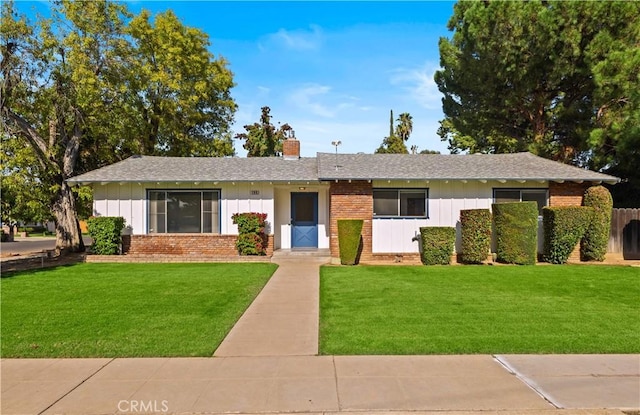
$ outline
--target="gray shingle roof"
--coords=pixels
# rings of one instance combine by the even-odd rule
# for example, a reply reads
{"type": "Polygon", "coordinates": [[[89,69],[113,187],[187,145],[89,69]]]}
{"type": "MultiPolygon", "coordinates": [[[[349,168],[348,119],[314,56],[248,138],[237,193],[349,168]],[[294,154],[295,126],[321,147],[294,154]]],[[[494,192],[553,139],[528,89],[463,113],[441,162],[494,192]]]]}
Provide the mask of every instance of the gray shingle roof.
{"type": "Polygon", "coordinates": [[[254,158],[176,157],[135,156],[122,161],[69,179],[70,182],[156,182],[233,181],[318,181],[316,158],[303,158],[295,160],[286,160],[276,157],[254,158]]]}
{"type": "Polygon", "coordinates": [[[498,154],[448,155],[431,154],[423,155],[378,154],[338,154],[336,170],[336,154],[319,153],[316,158],[303,158],[295,160],[286,160],[278,157],[256,158],[199,158],[138,156],[71,178],[70,182],[82,183],[99,182],[184,182],[207,181],[272,181],[276,182],[348,179],[387,180],[471,180],[475,179],[500,180],[549,180],[618,182],[619,178],[541,158],[529,153],[498,154]]]}
{"type": "Polygon", "coordinates": [[[619,178],[542,158],[529,153],[456,155],[426,154],[411,155],[405,154],[338,154],[337,160],[335,154],[327,153],[318,153],[318,172],[320,179],[326,180],[345,179],[406,179],[461,180],[465,179],[514,180],[571,180],[618,182],[619,178]],[[336,170],[336,159],[338,166],[336,170]]]}

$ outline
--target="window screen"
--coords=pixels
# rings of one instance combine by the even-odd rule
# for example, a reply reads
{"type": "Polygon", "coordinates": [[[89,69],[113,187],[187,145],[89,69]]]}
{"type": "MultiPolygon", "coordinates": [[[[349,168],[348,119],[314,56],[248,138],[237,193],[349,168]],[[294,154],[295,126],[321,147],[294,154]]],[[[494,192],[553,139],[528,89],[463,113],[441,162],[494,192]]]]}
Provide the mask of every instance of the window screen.
{"type": "Polygon", "coordinates": [[[422,217],[426,216],[426,196],[424,191],[399,191],[400,199],[400,216],[417,216],[422,217]]]}
{"type": "Polygon", "coordinates": [[[427,217],[427,189],[379,189],[373,191],[374,211],[374,216],[383,217],[427,217]]]}
{"type": "Polygon", "coordinates": [[[379,216],[399,216],[398,203],[398,194],[397,190],[373,190],[374,211],[374,215],[379,216]]]}
{"type": "Polygon", "coordinates": [[[538,205],[539,215],[542,215],[542,208],[547,206],[548,194],[546,189],[494,189],[494,202],[497,203],[513,202],[528,201],[535,201],[538,205]]]}

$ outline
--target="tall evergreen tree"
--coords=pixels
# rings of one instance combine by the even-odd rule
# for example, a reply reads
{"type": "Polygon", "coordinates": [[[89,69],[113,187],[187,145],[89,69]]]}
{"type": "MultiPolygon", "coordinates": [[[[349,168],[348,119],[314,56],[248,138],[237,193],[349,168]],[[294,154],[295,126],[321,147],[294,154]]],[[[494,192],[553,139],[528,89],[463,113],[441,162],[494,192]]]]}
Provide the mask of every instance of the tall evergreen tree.
{"type": "Polygon", "coordinates": [[[529,151],[548,158],[598,169],[616,168],[628,175],[635,173],[640,162],[637,150],[640,146],[640,96],[640,2],[529,1],[525,2],[489,1],[459,1],[447,26],[454,32],[451,39],[441,38],[439,43],[441,70],[436,72],[435,81],[443,95],[443,109],[445,117],[441,122],[439,132],[442,139],[448,141],[451,152],[506,152],[529,151]]]}

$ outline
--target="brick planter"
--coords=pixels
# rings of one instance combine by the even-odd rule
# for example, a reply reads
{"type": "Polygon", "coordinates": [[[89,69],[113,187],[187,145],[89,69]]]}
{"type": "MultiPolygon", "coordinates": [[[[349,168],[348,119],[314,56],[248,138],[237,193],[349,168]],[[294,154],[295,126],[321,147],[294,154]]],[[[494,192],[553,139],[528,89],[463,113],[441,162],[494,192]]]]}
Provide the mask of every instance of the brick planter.
{"type": "MultiPolygon", "coordinates": [[[[139,257],[143,256],[156,257],[160,257],[164,256],[171,257],[199,258],[202,257],[210,258],[223,257],[227,258],[232,257],[237,257],[238,253],[235,245],[238,235],[194,234],[158,234],[154,235],[123,235],[123,254],[139,257]]],[[[267,253],[266,257],[271,257],[273,254],[273,235],[269,235],[268,240],[267,253]]]]}

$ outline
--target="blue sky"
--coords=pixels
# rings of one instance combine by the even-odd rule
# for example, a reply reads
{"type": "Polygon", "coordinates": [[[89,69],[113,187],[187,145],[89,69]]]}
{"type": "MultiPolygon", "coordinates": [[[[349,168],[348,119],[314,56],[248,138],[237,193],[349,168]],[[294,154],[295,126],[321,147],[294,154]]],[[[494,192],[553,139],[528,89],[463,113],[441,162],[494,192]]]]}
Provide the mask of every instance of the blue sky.
{"type": "MultiPolygon", "coordinates": [[[[210,35],[212,53],[227,58],[237,86],[231,91],[239,106],[234,127],[234,132],[244,132],[243,125],[258,121],[261,106],[270,106],[274,123],[290,123],[300,141],[303,156],[314,156],[316,152],[333,152],[332,140],[341,140],[340,153],[374,152],[389,131],[389,112],[392,108],[395,116],[408,111],[413,117],[414,129],[407,146],[417,145],[419,150],[428,149],[449,153],[437,135],[438,121],[442,119],[441,96],[433,81],[433,74],[439,65],[438,38],[451,35],[445,26],[452,13],[453,2],[420,1],[402,2],[327,2],[321,1],[299,2],[269,1],[254,2],[182,1],[139,1],[128,3],[133,12],[145,8],[155,13],[171,9],[187,25],[197,27],[210,35]]],[[[235,144],[239,157],[246,154],[239,140],[235,144]]],[[[23,2],[17,5],[25,11],[30,3],[23,2]]]]}

